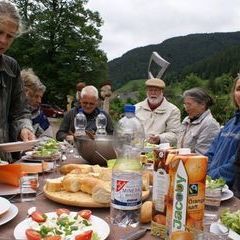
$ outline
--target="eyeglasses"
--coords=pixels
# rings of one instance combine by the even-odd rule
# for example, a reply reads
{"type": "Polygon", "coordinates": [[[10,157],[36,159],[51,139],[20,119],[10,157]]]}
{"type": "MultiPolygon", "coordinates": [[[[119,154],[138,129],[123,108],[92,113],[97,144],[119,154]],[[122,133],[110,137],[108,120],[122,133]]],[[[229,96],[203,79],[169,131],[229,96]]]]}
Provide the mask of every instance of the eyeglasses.
{"type": "Polygon", "coordinates": [[[90,105],[88,106],[93,106],[97,103],[87,102],[81,101],[81,105],[85,106],[90,105]]]}

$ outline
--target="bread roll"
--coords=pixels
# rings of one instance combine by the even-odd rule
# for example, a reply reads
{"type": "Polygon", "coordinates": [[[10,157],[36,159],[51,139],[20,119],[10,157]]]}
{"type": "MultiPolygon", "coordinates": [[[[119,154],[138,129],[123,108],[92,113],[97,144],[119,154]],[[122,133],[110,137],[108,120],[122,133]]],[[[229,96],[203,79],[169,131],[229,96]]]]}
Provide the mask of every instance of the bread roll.
{"type": "Polygon", "coordinates": [[[103,203],[105,204],[110,203],[111,199],[111,182],[104,182],[104,184],[99,184],[94,187],[92,191],[92,196],[93,200],[99,203],[103,203]]]}
{"type": "Polygon", "coordinates": [[[62,190],[63,188],[63,177],[59,177],[61,178],[51,179],[47,179],[46,182],[46,190],[50,192],[58,192],[62,190]]]}
{"type": "Polygon", "coordinates": [[[67,165],[63,165],[60,169],[60,172],[65,175],[69,173],[73,170],[76,169],[80,169],[78,170],[82,173],[85,173],[92,172],[92,166],[87,164],[65,164],[67,165]]]}
{"type": "Polygon", "coordinates": [[[147,223],[151,222],[152,216],[152,201],[147,201],[143,203],[141,207],[140,214],[140,222],[143,223],[147,223]]]}

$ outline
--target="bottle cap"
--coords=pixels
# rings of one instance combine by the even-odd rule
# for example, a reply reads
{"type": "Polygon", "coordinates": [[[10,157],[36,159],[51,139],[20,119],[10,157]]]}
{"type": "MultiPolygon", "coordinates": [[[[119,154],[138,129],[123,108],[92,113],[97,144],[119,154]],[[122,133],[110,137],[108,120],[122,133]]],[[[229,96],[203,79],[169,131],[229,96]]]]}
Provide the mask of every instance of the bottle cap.
{"type": "Polygon", "coordinates": [[[124,107],[124,112],[131,112],[135,113],[135,106],[131,104],[125,104],[124,107]]]}
{"type": "Polygon", "coordinates": [[[178,154],[180,155],[184,155],[191,154],[191,149],[189,148],[180,148],[178,154]]]}
{"type": "Polygon", "coordinates": [[[170,148],[170,144],[168,143],[162,143],[160,144],[159,145],[159,149],[166,149],[170,148]]]}

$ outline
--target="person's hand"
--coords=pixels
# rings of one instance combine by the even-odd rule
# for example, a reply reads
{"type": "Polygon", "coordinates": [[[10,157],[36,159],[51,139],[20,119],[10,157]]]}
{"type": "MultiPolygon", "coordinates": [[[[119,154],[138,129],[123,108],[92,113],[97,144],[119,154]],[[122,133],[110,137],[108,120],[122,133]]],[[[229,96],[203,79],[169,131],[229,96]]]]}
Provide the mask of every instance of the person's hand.
{"type": "Polygon", "coordinates": [[[24,141],[28,141],[36,139],[35,134],[34,136],[33,132],[26,128],[23,128],[20,133],[20,138],[24,141]]]}
{"type": "Polygon", "coordinates": [[[149,135],[149,136],[147,140],[147,142],[151,143],[152,144],[159,144],[160,142],[160,137],[158,135],[154,135],[153,134],[149,135]]]}

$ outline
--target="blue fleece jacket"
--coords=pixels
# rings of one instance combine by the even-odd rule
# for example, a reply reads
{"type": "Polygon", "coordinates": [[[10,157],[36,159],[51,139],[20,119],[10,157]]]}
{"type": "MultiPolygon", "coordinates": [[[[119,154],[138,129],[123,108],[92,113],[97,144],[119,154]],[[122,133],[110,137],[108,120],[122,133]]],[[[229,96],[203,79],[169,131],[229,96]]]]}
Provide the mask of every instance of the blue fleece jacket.
{"type": "Polygon", "coordinates": [[[234,163],[236,159],[236,154],[237,150],[240,140],[240,111],[237,111],[232,119],[229,120],[224,127],[213,141],[209,149],[205,155],[208,156],[208,174],[214,179],[221,177],[223,177],[226,181],[229,186],[232,186],[234,178],[234,163]]]}

